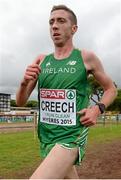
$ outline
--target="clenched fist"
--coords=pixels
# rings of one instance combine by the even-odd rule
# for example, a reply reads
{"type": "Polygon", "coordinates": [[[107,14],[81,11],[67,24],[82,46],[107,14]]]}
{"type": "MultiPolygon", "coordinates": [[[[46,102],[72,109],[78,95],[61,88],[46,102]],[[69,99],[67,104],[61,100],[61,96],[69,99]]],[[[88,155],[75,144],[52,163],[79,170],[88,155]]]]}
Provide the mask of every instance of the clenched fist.
{"type": "Polygon", "coordinates": [[[27,85],[30,81],[36,81],[40,72],[41,72],[40,65],[39,66],[41,59],[40,61],[40,57],[39,59],[35,60],[32,64],[28,66],[25,72],[24,77],[22,83],[23,85],[27,85]]]}

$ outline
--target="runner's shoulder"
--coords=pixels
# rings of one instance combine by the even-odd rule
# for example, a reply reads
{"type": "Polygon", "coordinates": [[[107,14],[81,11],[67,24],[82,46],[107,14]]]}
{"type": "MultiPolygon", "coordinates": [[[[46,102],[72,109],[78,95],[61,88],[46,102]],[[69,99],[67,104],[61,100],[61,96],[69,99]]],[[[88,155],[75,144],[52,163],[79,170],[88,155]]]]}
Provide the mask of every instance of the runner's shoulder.
{"type": "Polygon", "coordinates": [[[94,56],[96,56],[94,52],[90,50],[82,49],[81,52],[83,59],[84,62],[87,63],[88,63],[96,57],[94,56]]]}
{"type": "Polygon", "coordinates": [[[41,54],[36,57],[41,61],[39,62],[43,61],[46,55],[45,54],[41,54]]]}
{"type": "Polygon", "coordinates": [[[82,58],[86,69],[89,74],[91,72],[93,68],[93,64],[95,63],[95,58],[96,56],[93,51],[88,50],[84,49],[82,49],[81,52],[82,58]]]}
{"type": "Polygon", "coordinates": [[[41,54],[39,55],[34,59],[33,63],[37,61],[39,61],[40,65],[42,63],[45,58],[46,55],[45,54],[41,54]]]}

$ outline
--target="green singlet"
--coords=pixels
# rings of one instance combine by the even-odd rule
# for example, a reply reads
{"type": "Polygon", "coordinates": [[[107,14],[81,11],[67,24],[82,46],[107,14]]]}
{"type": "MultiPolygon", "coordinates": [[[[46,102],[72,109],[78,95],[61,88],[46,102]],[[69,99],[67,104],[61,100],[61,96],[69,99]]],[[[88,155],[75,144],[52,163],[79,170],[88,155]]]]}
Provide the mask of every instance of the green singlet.
{"type": "Polygon", "coordinates": [[[79,155],[77,161],[74,163],[79,165],[84,156],[85,145],[87,138],[88,132],[88,128],[82,125],[80,121],[80,115],[76,114],[80,110],[87,107],[89,103],[88,85],[86,69],[84,65],[81,53],[79,49],[74,49],[68,58],[63,59],[59,60],[55,59],[53,54],[47,55],[41,65],[41,72],[38,79],[38,87],[39,109],[38,132],[38,136],[40,140],[40,146],[41,148],[40,152],[42,158],[46,157],[49,152],[53,147],[56,143],[68,149],[76,147],[80,148],[79,149],[79,155]]]}

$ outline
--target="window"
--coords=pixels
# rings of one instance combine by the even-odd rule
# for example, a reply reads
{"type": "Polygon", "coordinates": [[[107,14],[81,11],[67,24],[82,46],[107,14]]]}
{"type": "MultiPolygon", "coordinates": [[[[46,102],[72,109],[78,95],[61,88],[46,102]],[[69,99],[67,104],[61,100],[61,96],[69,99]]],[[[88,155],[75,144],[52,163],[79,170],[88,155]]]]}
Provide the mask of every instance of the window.
{"type": "Polygon", "coordinates": [[[11,97],[10,94],[8,94],[0,93],[0,112],[6,112],[10,111],[10,101],[11,97]]]}

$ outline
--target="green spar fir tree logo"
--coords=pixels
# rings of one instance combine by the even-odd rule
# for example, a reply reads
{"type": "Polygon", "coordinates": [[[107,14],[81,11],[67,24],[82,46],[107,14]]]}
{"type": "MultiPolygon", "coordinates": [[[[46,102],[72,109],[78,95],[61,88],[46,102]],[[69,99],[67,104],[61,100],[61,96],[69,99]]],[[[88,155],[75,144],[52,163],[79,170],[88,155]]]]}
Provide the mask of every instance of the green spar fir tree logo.
{"type": "Polygon", "coordinates": [[[69,100],[70,98],[70,100],[75,98],[75,92],[71,90],[69,91],[68,91],[66,95],[69,100]]]}

